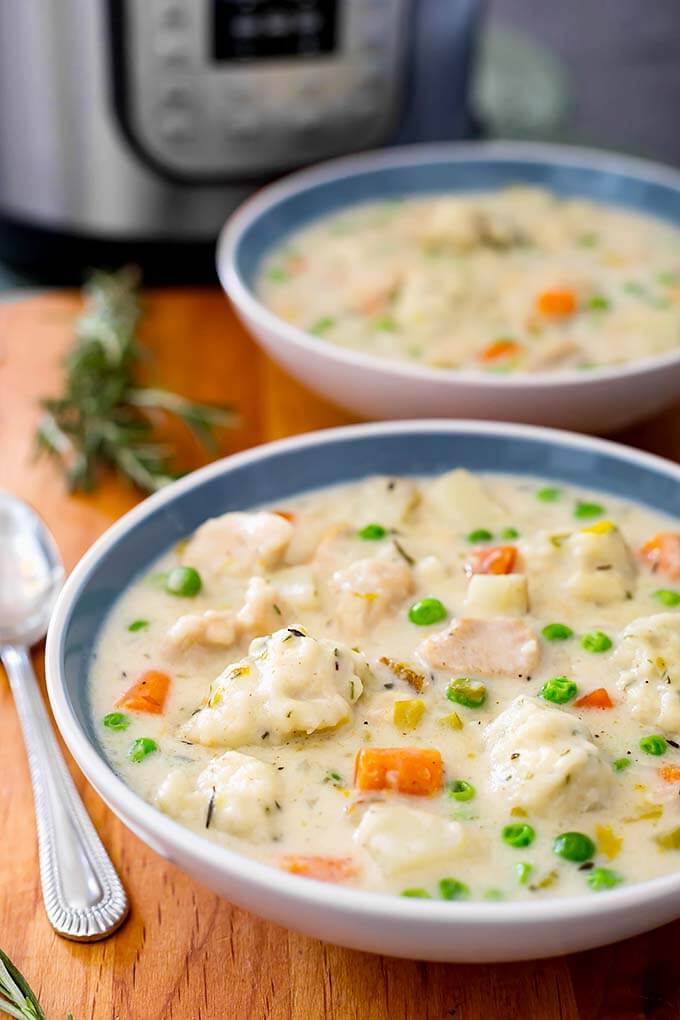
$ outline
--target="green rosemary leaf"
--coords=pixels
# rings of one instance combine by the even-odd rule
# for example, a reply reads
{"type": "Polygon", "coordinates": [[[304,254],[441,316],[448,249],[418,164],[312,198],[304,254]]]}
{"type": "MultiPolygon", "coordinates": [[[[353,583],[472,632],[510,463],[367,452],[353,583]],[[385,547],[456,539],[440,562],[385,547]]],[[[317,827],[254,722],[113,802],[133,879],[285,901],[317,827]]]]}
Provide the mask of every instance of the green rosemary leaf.
{"type": "Polygon", "coordinates": [[[45,1015],[35,995],[26,980],[14,965],[6,954],[0,948],[0,1010],[19,1020],[46,1020],[45,1015]]]}
{"type": "Polygon", "coordinates": [[[201,404],[169,391],[136,385],[134,379],[135,365],[146,355],[137,342],[136,331],[141,313],[138,289],[139,275],[136,269],[128,268],[114,273],[95,272],[85,287],[85,308],[75,327],[75,342],[65,361],[64,391],[62,395],[42,400],[43,413],[36,432],[36,449],[49,454],[59,462],[71,489],[90,490],[96,485],[101,469],[111,467],[145,491],[155,491],[179,476],[173,465],[173,450],[166,445],[154,443],[151,417],[156,410],[163,410],[182,419],[211,454],[217,451],[214,429],[234,426],[237,417],[228,408],[201,404]]]}

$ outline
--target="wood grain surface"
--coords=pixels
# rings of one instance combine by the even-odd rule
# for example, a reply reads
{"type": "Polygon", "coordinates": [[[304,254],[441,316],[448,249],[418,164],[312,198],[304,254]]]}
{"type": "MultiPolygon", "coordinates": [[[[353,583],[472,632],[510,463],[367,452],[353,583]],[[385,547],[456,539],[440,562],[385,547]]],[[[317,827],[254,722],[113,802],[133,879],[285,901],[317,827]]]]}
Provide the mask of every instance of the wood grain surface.
{"type": "MultiPolygon", "coordinates": [[[[124,879],[133,907],[125,927],[107,942],[82,947],[58,939],[47,924],[41,904],[30,787],[22,743],[6,679],[0,673],[0,944],[29,978],[50,1020],[72,1011],[75,1020],[194,1020],[221,1018],[232,1020],[314,1020],[329,1017],[344,1020],[559,1020],[680,1020],[680,922],[615,946],[570,957],[518,964],[462,966],[401,961],[340,949],[282,929],[231,907],[149,850],[114,817],[74,769],[85,803],[124,879]]],[[[206,290],[149,293],[142,335],[151,354],[144,368],[146,378],[200,399],[232,402],[242,415],[240,427],[220,437],[223,454],[287,434],[348,422],[347,416],[310,395],[271,364],[240,329],[221,294],[206,290]]],[[[71,293],[55,292],[0,306],[0,485],[31,501],[47,520],[70,569],[92,541],[139,497],[128,485],[110,476],[93,495],[70,496],[52,463],[34,460],[31,437],[37,417],[37,398],[58,390],[61,357],[70,340],[79,298],[71,293]]],[[[617,438],[680,460],[680,408],[617,438]]],[[[182,434],[183,456],[197,464],[200,451],[182,434]]],[[[42,652],[38,650],[35,663],[42,672],[42,652]]]]}

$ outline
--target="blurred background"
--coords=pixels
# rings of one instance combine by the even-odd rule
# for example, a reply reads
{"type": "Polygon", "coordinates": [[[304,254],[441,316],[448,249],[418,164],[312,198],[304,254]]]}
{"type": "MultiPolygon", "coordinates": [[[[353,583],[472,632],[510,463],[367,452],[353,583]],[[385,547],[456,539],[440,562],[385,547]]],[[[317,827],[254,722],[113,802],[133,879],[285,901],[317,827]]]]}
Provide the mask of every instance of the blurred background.
{"type": "Polygon", "coordinates": [[[341,153],[398,143],[475,138],[515,138],[581,143],[680,164],[680,3],[676,0],[551,0],[237,0],[2,0],[0,7],[0,288],[48,283],[79,283],[87,267],[140,262],[147,282],[174,283],[212,281],[214,240],[227,214],[256,188],[285,172],[341,153]]]}

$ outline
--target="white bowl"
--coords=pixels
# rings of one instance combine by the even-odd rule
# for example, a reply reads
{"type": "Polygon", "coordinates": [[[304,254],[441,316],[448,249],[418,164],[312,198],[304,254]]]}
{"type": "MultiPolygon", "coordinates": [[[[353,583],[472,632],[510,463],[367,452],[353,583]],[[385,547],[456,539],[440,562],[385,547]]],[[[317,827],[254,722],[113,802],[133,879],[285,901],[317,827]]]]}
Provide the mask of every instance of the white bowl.
{"type": "Polygon", "coordinates": [[[573,194],[634,208],[680,225],[680,172],[644,161],[585,149],[540,144],[493,142],[408,147],[331,161],[292,175],[260,191],[231,217],[220,236],[217,254],[218,275],[242,321],[266,351],[292,375],[328,399],[358,415],[371,419],[450,416],[525,422],[596,432],[614,431],[656,413],[680,397],[680,350],[611,368],[504,376],[431,368],[354,351],[316,338],[275,316],[257,298],[252,286],[263,257],[288,235],[313,220],[355,202],[428,192],[488,190],[523,181],[543,186],[562,194],[573,194]]]}
{"type": "Polygon", "coordinates": [[[525,959],[582,950],[634,935],[680,916],[680,873],[604,892],[529,902],[449,902],[417,900],[330,885],[290,874],[223,848],[171,820],[130,789],[107,762],[93,723],[87,691],[89,660],[98,631],[119,592],[160,554],[210,515],[284,498],[296,492],[373,473],[435,473],[460,464],[475,470],[500,470],[576,482],[637,499],[664,511],[680,512],[680,466],[601,440],[515,425],[444,421],[381,424],[330,430],[269,444],[212,464],[151,497],[110,528],[80,561],[62,591],[49,629],[46,661],[49,693],[56,721],[72,754],[90,782],[115,813],[150,847],[232,902],[280,924],[346,947],[411,958],[475,962],[525,959]]]}

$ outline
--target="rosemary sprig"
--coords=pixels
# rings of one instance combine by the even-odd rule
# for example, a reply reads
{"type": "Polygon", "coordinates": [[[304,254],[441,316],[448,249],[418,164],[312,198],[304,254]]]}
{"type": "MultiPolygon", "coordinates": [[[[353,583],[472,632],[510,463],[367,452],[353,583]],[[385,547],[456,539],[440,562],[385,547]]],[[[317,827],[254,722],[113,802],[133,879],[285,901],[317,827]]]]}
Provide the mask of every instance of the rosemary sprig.
{"type": "Polygon", "coordinates": [[[14,965],[6,954],[0,948],[0,1011],[19,1020],[46,1020],[45,1015],[34,993],[23,976],[14,965]]]}
{"type": "Polygon", "coordinates": [[[177,477],[171,448],[153,439],[152,413],[162,410],[181,418],[210,452],[215,452],[214,428],[233,426],[236,419],[230,409],[196,403],[174,393],[156,388],[137,386],[133,378],[134,368],[142,353],[135,334],[140,315],[138,272],[132,267],[113,273],[95,273],[85,287],[85,310],[77,322],[75,342],[65,361],[65,387],[62,397],[44,399],[41,403],[44,413],[39,423],[36,437],[39,449],[45,450],[61,464],[71,489],[90,490],[96,484],[101,468],[112,466],[144,491],[155,491],[177,477]]]}

